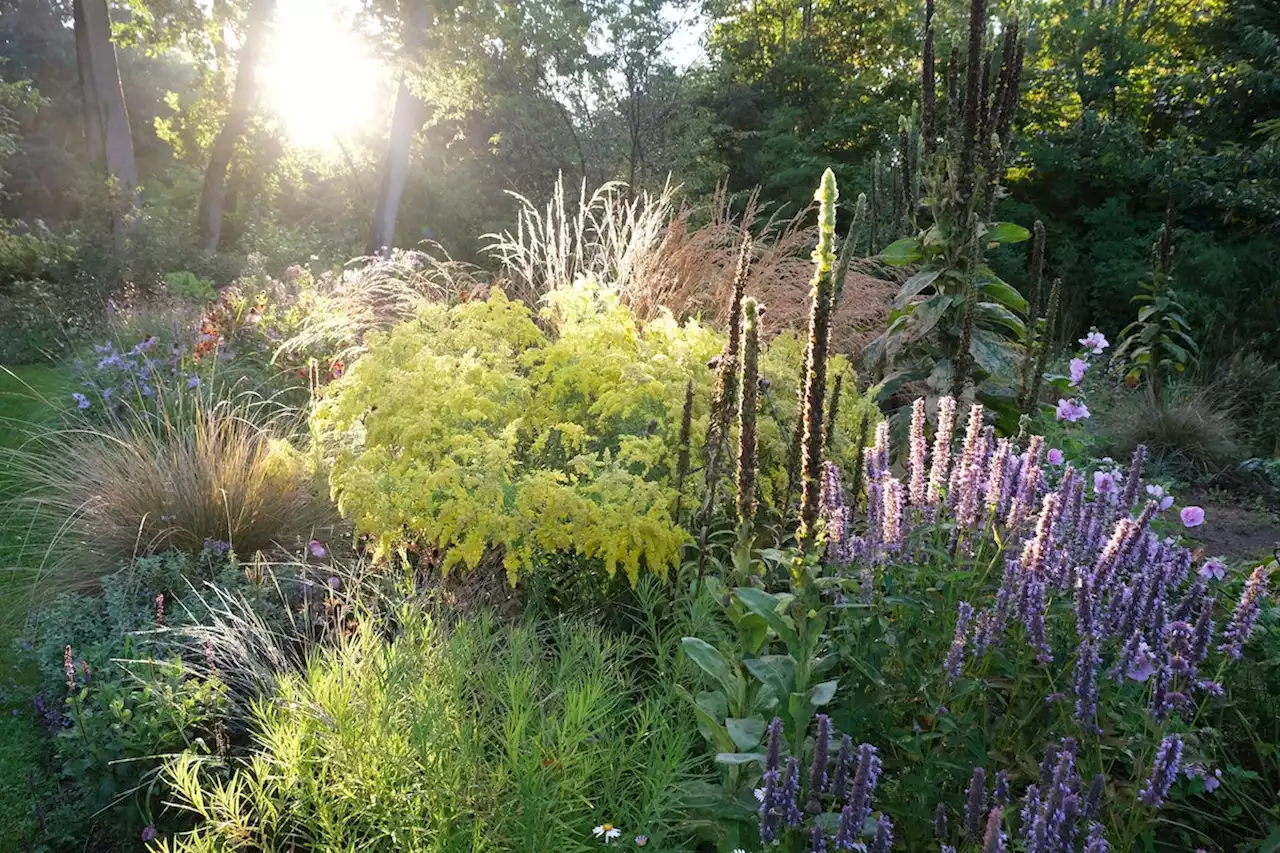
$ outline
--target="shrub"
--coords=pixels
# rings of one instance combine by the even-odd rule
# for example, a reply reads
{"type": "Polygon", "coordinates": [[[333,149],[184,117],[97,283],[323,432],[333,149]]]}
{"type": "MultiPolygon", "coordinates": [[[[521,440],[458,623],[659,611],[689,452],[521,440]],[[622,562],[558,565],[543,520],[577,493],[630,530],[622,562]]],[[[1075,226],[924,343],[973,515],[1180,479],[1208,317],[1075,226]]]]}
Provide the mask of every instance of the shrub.
{"type": "MultiPolygon", "coordinates": [[[[1228,676],[1258,623],[1275,624],[1265,597],[1270,566],[1247,570],[1206,565],[1170,533],[1180,525],[1143,485],[1144,450],[1137,451],[1127,471],[1085,471],[1044,461],[1045,443],[1036,435],[1021,446],[985,430],[982,406],[973,407],[958,453],[944,424],[928,452],[923,404],[913,412],[906,476],[890,470],[887,429],[868,453],[865,491],[846,495],[834,466],[824,476],[825,547],[820,557],[765,551],[744,571],[710,583],[706,596],[724,606],[723,632],[684,639],[685,650],[704,675],[687,697],[720,766],[719,839],[724,848],[782,841],[797,850],[813,836],[840,850],[859,840],[882,852],[896,836],[907,849],[979,843],[1002,832],[1030,850],[1072,851],[1086,837],[1106,837],[1115,850],[1211,843],[1226,849],[1266,826],[1265,794],[1240,764],[1267,751],[1223,738],[1222,723],[1244,713],[1228,676]],[[1249,826],[1221,826],[1244,812],[1249,826]]],[[[1188,511],[1181,524],[1198,524],[1197,512],[1188,511]]]]}
{"type": "Polygon", "coordinates": [[[212,281],[200,278],[188,270],[183,270],[165,274],[165,284],[170,293],[183,299],[196,302],[208,302],[216,298],[216,292],[212,281]]]}
{"type": "MultiPolygon", "coordinates": [[[[703,446],[714,377],[705,364],[724,347],[724,338],[694,322],[678,325],[669,315],[641,324],[615,296],[582,279],[576,285],[551,292],[541,318],[549,333],[535,324],[527,308],[495,290],[488,300],[426,307],[417,319],[373,340],[368,353],[334,386],[313,417],[313,428],[331,466],[330,483],[339,506],[385,555],[407,547],[442,550],[444,568],[474,567],[491,548],[500,549],[512,583],[544,552],[572,552],[602,561],[611,576],[619,565],[634,583],[643,566],[662,576],[675,564],[687,536],[675,515],[677,451],[687,382],[694,383],[693,447],[703,446]]],[[[774,507],[784,502],[790,428],[794,420],[802,347],[792,335],[762,359],[771,390],[759,431],[763,495],[774,507]]],[[[874,407],[855,393],[847,362],[838,358],[831,370],[849,389],[839,416],[834,458],[846,458],[858,436],[858,418],[875,419],[874,407]]],[[[698,506],[702,477],[685,478],[685,507],[698,506]]]]}
{"type": "Polygon", "coordinates": [[[223,768],[190,751],[172,762],[166,775],[178,793],[177,802],[199,820],[193,832],[161,845],[167,851],[294,850],[442,851],[595,850],[602,846],[592,828],[617,826],[627,847],[640,842],[656,850],[689,849],[684,826],[696,735],[667,688],[650,689],[640,679],[636,644],[573,620],[503,628],[488,620],[464,621],[449,631],[419,614],[405,612],[400,635],[389,641],[366,623],[342,647],[314,658],[304,673],[280,677],[276,700],[255,706],[254,735],[260,750],[251,758],[223,768]]]}
{"type": "Polygon", "coordinates": [[[1213,394],[1222,407],[1233,413],[1240,440],[1252,454],[1264,457],[1280,457],[1280,364],[1268,360],[1255,352],[1240,351],[1216,370],[1212,378],[1213,394]]]}
{"type": "Polygon", "coordinates": [[[293,414],[250,401],[213,403],[194,394],[156,412],[127,410],[100,428],[66,427],[39,434],[15,450],[5,451],[4,463],[18,492],[7,504],[14,521],[51,545],[43,565],[55,586],[94,583],[105,568],[130,558],[175,549],[193,554],[212,548],[251,554],[280,546],[297,550],[331,520],[326,502],[318,498],[306,461],[288,444],[293,414]]]}

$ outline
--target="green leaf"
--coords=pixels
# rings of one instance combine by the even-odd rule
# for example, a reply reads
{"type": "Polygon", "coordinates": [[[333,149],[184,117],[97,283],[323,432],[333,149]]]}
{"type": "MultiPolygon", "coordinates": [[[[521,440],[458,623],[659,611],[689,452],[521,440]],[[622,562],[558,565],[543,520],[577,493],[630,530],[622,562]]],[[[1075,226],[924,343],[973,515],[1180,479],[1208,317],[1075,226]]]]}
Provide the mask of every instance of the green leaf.
{"type": "Polygon", "coordinates": [[[746,752],[740,753],[724,752],[716,753],[715,760],[716,763],[728,765],[740,765],[755,762],[763,763],[765,759],[765,754],[757,752],[746,752]]]}
{"type": "Polygon", "coordinates": [[[1015,333],[1019,340],[1025,339],[1027,335],[1027,328],[1025,323],[1013,312],[1004,306],[996,303],[988,302],[982,302],[977,305],[977,314],[988,326],[992,324],[1001,325],[1015,333]]]}
{"type": "Polygon", "coordinates": [[[907,280],[899,291],[893,303],[893,307],[897,309],[905,307],[910,301],[935,282],[941,273],[941,269],[933,269],[920,272],[912,276],[907,280]]]}
{"type": "Polygon", "coordinates": [[[720,685],[728,697],[736,697],[739,693],[740,677],[726,658],[714,647],[697,637],[684,637],[681,643],[688,657],[720,685]]]}
{"type": "Polygon", "coordinates": [[[797,652],[798,638],[794,629],[787,623],[779,609],[783,604],[783,599],[752,587],[740,587],[735,589],[735,595],[748,609],[762,617],[779,636],[790,651],[797,652]]]}
{"type": "Polygon", "coordinates": [[[948,307],[955,301],[955,297],[944,294],[935,294],[917,306],[911,313],[903,335],[904,342],[911,342],[920,340],[935,328],[944,315],[948,307]]]}
{"type": "Polygon", "coordinates": [[[726,729],[720,722],[722,716],[714,713],[717,705],[725,705],[724,696],[718,693],[701,693],[696,699],[680,685],[675,685],[676,692],[687,700],[694,709],[699,733],[719,751],[733,751],[735,746],[726,729]]]}
{"type": "Polygon", "coordinates": [[[988,223],[985,239],[992,243],[1009,244],[1023,242],[1030,238],[1031,232],[1024,227],[1011,222],[988,223]]]}
{"type": "Polygon", "coordinates": [[[828,681],[820,683],[813,688],[809,695],[809,702],[816,707],[822,707],[829,703],[834,697],[837,689],[838,681],[836,678],[828,681]]]}
{"type": "Polygon", "coordinates": [[[778,697],[786,696],[793,692],[796,672],[796,661],[789,655],[769,655],[757,658],[744,659],[744,664],[750,673],[773,690],[778,697]]]}
{"type": "Polygon", "coordinates": [[[923,259],[924,255],[921,241],[918,237],[902,238],[891,244],[882,251],[881,257],[884,262],[893,266],[903,266],[918,262],[923,259]]]}
{"type": "Polygon", "coordinates": [[[1029,304],[1016,288],[1001,279],[985,266],[979,273],[979,290],[983,295],[1013,311],[1024,315],[1029,312],[1029,304]]]}
{"type": "Polygon", "coordinates": [[[738,620],[738,627],[743,650],[750,655],[758,655],[768,635],[768,624],[764,618],[753,612],[748,612],[738,620]]]}
{"type": "Polygon", "coordinates": [[[1012,376],[1017,364],[1019,354],[1013,345],[997,334],[985,329],[974,329],[970,345],[970,353],[977,364],[990,375],[997,378],[1012,376]]]}
{"type": "Polygon", "coordinates": [[[732,740],[739,749],[748,751],[759,745],[763,738],[767,728],[767,723],[760,715],[746,718],[730,718],[725,720],[725,726],[732,740]]]}

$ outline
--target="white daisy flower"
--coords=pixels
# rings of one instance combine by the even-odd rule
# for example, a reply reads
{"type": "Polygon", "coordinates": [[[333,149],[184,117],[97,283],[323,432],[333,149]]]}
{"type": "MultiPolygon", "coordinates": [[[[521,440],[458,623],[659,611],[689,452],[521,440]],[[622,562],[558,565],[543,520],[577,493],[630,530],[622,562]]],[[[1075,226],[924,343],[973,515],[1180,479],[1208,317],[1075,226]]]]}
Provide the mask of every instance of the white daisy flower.
{"type": "Polygon", "coordinates": [[[607,843],[619,838],[621,834],[621,830],[610,823],[604,823],[593,828],[593,833],[595,837],[600,838],[607,843]]]}

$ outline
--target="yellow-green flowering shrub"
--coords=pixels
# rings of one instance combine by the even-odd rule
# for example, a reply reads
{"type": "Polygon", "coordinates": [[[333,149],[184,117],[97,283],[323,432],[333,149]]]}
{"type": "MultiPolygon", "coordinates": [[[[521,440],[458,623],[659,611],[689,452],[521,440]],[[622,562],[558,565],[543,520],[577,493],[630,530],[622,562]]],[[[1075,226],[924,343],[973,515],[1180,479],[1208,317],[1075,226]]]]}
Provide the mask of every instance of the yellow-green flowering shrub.
{"type": "MultiPolygon", "coordinates": [[[[443,568],[474,567],[489,550],[498,548],[513,584],[541,552],[570,552],[602,560],[610,575],[620,566],[634,583],[643,567],[662,576],[675,565],[688,534],[674,518],[677,449],[686,382],[696,386],[692,440],[696,456],[704,441],[714,376],[707,363],[725,346],[722,334],[692,321],[680,324],[668,314],[643,324],[612,294],[585,280],[549,293],[537,324],[526,306],[495,290],[486,301],[430,305],[415,319],[370,340],[368,352],[330,388],[312,420],[318,446],[329,464],[331,489],[340,508],[385,556],[409,545],[440,549],[443,568]]],[[[762,485],[766,504],[780,499],[786,484],[785,464],[803,347],[794,337],[780,339],[763,359],[771,386],[761,419],[762,485]]],[[[849,365],[838,359],[831,373],[846,373],[846,397],[835,451],[849,448],[857,430],[855,409],[872,409],[853,393],[849,365]]],[[[703,478],[687,477],[684,507],[696,505],[703,478]]]]}

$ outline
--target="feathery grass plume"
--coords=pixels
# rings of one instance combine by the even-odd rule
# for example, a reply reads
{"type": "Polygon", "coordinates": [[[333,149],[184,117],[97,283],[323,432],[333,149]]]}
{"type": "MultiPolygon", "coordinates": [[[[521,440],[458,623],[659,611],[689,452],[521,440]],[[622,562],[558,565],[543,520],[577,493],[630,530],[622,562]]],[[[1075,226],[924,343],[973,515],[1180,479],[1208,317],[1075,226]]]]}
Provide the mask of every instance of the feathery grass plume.
{"type": "Polygon", "coordinates": [[[961,203],[967,205],[972,201],[976,179],[976,158],[978,146],[980,99],[982,81],[983,45],[986,28],[986,0],[971,0],[970,8],[962,123],[962,136],[957,191],[961,203]]]}
{"type": "Polygon", "coordinates": [[[741,534],[745,538],[753,526],[757,508],[756,487],[758,476],[757,431],[757,416],[759,401],[759,314],[756,299],[748,297],[743,301],[742,380],[739,420],[739,444],[736,505],[741,534]]]}
{"type": "Polygon", "coordinates": [[[804,554],[812,544],[818,518],[820,501],[824,400],[826,387],[830,316],[833,282],[835,213],[838,191],[833,171],[826,169],[814,198],[819,204],[819,242],[813,253],[815,272],[813,282],[804,415],[804,430],[802,454],[800,525],[797,532],[798,549],[804,554]]]}
{"type": "Polygon", "coordinates": [[[824,434],[824,446],[828,447],[832,445],[836,433],[837,421],[843,385],[843,374],[837,376],[833,385],[831,398],[828,406],[824,434]]]}
{"type": "Polygon", "coordinates": [[[681,505],[683,497],[683,487],[689,472],[690,460],[692,420],[694,400],[694,380],[689,379],[686,386],[678,445],[676,477],[676,485],[677,499],[675,511],[675,517],[678,524],[681,511],[681,505]]]}
{"type": "Polygon", "coordinates": [[[926,0],[924,41],[922,65],[921,135],[925,168],[934,151],[935,143],[936,90],[936,78],[933,23],[934,11],[934,0],[926,0]]]}

